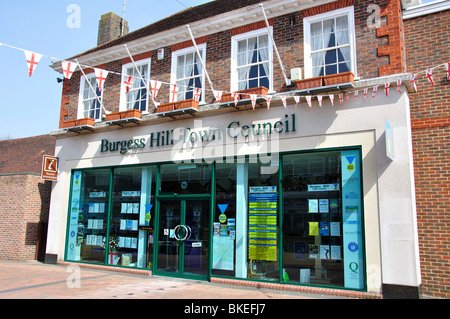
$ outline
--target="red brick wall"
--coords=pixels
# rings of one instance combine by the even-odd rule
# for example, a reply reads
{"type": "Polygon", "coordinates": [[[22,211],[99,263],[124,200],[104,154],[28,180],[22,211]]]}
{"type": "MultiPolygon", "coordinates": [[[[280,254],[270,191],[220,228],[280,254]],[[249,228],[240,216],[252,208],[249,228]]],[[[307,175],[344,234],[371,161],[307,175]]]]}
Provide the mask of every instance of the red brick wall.
{"type": "MultiPolygon", "coordinates": [[[[448,271],[450,267],[449,253],[450,249],[450,144],[450,82],[446,78],[445,68],[441,66],[434,71],[435,86],[431,86],[423,73],[419,73],[417,82],[418,93],[410,95],[411,115],[413,143],[418,224],[420,257],[423,291],[428,294],[439,297],[450,298],[450,275],[448,271]]],[[[407,56],[408,72],[415,73],[445,62],[450,62],[450,10],[410,19],[404,21],[407,56]]]]}
{"type": "Polygon", "coordinates": [[[14,175],[0,175],[0,260],[15,260],[19,261],[36,259],[36,244],[38,240],[38,228],[39,222],[48,222],[48,217],[51,187],[51,182],[43,181],[38,175],[26,174],[16,174],[14,175]]]}
{"type": "MultiPolygon", "coordinates": [[[[402,73],[404,66],[398,59],[401,51],[402,38],[399,34],[402,29],[402,22],[400,14],[400,0],[384,0],[376,2],[382,9],[381,13],[388,16],[379,30],[367,27],[367,20],[372,13],[367,11],[367,7],[374,1],[366,0],[340,0],[329,4],[271,19],[269,23],[273,26],[274,37],[282,59],[284,66],[288,73],[291,68],[298,67],[304,68],[303,51],[303,18],[313,14],[322,13],[348,6],[353,4],[355,9],[355,21],[358,74],[362,79],[372,78],[389,73],[402,73]],[[291,26],[291,21],[295,22],[291,26]]],[[[229,91],[230,83],[231,38],[233,34],[252,30],[256,28],[266,27],[263,21],[221,32],[198,39],[200,42],[207,38],[207,57],[206,65],[215,89],[229,91]]],[[[76,71],[70,81],[66,80],[63,87],[63,95],[61,107],[60,127],[74,126],[64,121],[76,119],[78,105],[80,78],[80,72],[76,71]]],[[[142,54],[139,56],[152,57],[151,77],[156,80],[170,82],[171,62],[172,49],[184,48],[188,42],[183,41],[178,44],[165,48],[165,59],[157,60],[156,51],[142,54]]],[[[120,98],[120,75],[110,75],[106,82],[103,95],[105,108],[110,111],[118,111],[120,98]]],[[[279,64],[278,59],[274,58],[274,90],[280,90],[284,84],[284,79],[279,64]]],[[[169,92],[167,84],[162,86],[157,100],[164,103],[168,101],[169,92]]],[[[109,63],[105,67],[111,71],[121,72],[122,63],[127,62],[119,60],[109,63]]],[[[207,90],[206,101],[210,102],[214,101],[213,93],[207,90]]]]}

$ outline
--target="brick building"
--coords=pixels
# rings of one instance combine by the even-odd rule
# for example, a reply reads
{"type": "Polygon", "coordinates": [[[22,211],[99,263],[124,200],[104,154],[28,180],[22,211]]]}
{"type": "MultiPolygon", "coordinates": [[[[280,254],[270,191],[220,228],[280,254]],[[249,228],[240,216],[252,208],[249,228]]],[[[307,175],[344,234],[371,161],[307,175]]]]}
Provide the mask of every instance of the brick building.
{"type": "MultiPolygon", "coordinates": [[[[443,21],[445,12],[405,19],[404,12],[421,1],[360,1],[356,0],[322,1],[293,0],[245,1],[218,0],[186,10],[133,32],[116,37],[68,60],[79,65],[72,76],[64,81],[59,130],[52,132],[56,139],[55,153],[60,159],[60,178],[53,188],[46,259],[58,262],[75,262],[151,272],[156,275],[184,277],[243,285],[276,285],[282,289],[323,292],[364,297],[418,297],[422,284],[426,292],[445,296],[445,287],[438,288],[431,278],[439,267],[424,251],[431,227],[428,184],[436,172],[424,175],[417,170],[423,162],[421,143],[426,143],[445,160],[445,146],[438,148],[420,135],[429,135],[430,130],[445,130],[447,105],[436,102],[435,125],[417,119],[429,117],[422,105],[427,100],[419,82],[419,91],[414,90],[409,72],[444,62],[445,55],[422,62],[423,55],[411,49],[411,37],[426,36],[417,27],[422,20],[443,21]],[[416,217],[416,191],[419,204],[416,217]]],[[[442,76],[432,90],[449,90],[442,76]]],[[[61,63],[55,63],[52,68],[67,75],[61,63]]],[[[444,176],[442,196],[448,195],[444,176]]]]}
{"type": "MultiPolygon", "coordinates": [[[[413,146],[414,150],[414,164],[416,188],[416,197],[421,264],[422,286],[424,292],[439,297],[450,298],[450,291],[448,270],[450,266],[449,262],[450,240],[448,229],[450,222],[448,215],[449,209],[450,182],[449,175],[449,154],[450,122],[449,111],[450,83],[447,79],[446,68],[442,66],[435,70],[433,87],[423,75],[417,83],[419,93],[410,95],[413,146]]],[[[425,70],[423,69],[450,61],[450,41],[448,35],[450,23],[450,1],[437,1],[428,4],[412,8],[404,11],[404,18],[405,38],[407,57],[407,71],[413,74],[425,70]]]]}
{"type": "Polygon", "coordinates": [[[30,260],[44,260],[46,235],[52,182],[41,180],[41,174],[42,156],[54,154],[55,139],[49,135],[43,135],[27,138],[0,141],[0,151],[2,155],[0,162],[0,223],[1,227],[0,232],[0,260],[15,260],[19,261],[30,260]]]}

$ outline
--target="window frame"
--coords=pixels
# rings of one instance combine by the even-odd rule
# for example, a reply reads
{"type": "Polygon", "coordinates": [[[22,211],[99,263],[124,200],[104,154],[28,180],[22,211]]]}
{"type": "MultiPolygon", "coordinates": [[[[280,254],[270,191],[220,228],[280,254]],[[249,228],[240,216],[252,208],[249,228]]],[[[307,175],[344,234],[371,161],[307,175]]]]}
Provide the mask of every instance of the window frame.
{"type": "MultiPolygon", "coordinates": [[[[178,58],[179,56],[186,55],[192,53],[194,54],[194,57],[198,58],[198,55],[194,45],[186,48],[180,49],[172,52],[171,75],[171,79],[170,83],[175,84],[179,81],[177,78],[178,58]]],[[[201,99],[199,100],[199,104],[205,104],[205,80],[206,76],[205,71],[201,64],[202,71],[200,76],[202,88],[201,89],[201,99]]],[[[197,47],[201,55],[204,65],[206,65],[206,42],[201,44],[197,44],[197,47]]],[[[180,94],[180,90],[178,94],[180,94]]],[[[181,100],[176,100],[179,101],[181,100]]]]}
{"type": "MultiPolygon", "coordinates": [[[[269,73],[268,77],[269,81],[269,85],[268,90],[273,92],[273,44],[267,28],[262,28],[260,29],[244,33],[238,35],[232,36],[231,41],[231,61],[230,90],[231,92],[238,91],[239,87],[238,86],[239,75],[238,74],[238,42],[246,39],[267,35],[268,39],[268,53],[269,73]]],[[[270,26],[270,31],[273,36],[273,28],[274,27],[270,26]]]]}
{"type": "MultiPolygon", "coordinates": [[[[123,81],[128,79],[125,78],[129,76],[126,73],[128,69],[135,69],[135,64],[132,62],[122,65],[122,80],[121,84],[120,95],[119,110],[124,111],[128,110],[127,107],[127,99],[126,86],[123,81]]],[[[151,68],[151,58],[147,59],[143,59],[135,62],[137,67],[143,66],[147,63],[147,72],[148,76],[143,79],[147,81],[147,86],[149,85],[151,68]]],[[[142,114],[149,113],[149,95],[147,91],[147,94],[145,110],[142,110],[142,114]]],[[[135,79],[135,81],[142,81],[139,79],[135,79]]],[[[139,88],[142,89],[143,87],[139,88]]]]}
{"type": "Polygon", "coordinates": [[[349,37],[350,59],[350,70],[357,78],[357,65],[356,46],[355,25],[354,10],[354,6],[347,7],[320,14],[309,17],[303,18],[304,46],[304,70],[305,78],[313,78],[312,53],[311,28],[311,24],[318,22],[345,15],[347,16],[348,24],[349,37]]]}
{"type": "MultiPolygon", "coordinates": [[[[86,116],[84,116],[85,111],[84,107],[84,103],[89,100],[97,100],[97,97],[90,98],[86,100],[84,98],[84,90],[86,89],[86,85],[87,85],[87,89],[92,90],[88,84],[85,82],[94,79],[94,84],[96,84],[91,86],[97,91],[98,90],[98,86],[94,72],[93,72],[91,73],[86,74],[86,76],[81,76],[80,81],[79,99],[78,104],[77,119],[86,118],[86,116]]],[[[99,118],[94,118],[95,122],[100,122],[102,119],[102,111],[103,95],[104,88],[102,88],[99,98],[102,103],[100,103],[99,108],[100,112],[99,113],[99,118]]]]}

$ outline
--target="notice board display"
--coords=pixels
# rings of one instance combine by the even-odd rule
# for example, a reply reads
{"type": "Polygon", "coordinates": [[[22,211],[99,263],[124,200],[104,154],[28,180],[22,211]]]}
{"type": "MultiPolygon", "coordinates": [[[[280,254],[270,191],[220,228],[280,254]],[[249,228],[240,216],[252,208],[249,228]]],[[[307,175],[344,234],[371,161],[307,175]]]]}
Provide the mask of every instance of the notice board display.
{"type": "Polygon", "coordinates": [[[249,196],[249,213],[248,258],[255,260],[277,261],[277,191],[276,186],[265,186],[263,187],[250,187],[249,196]]]}

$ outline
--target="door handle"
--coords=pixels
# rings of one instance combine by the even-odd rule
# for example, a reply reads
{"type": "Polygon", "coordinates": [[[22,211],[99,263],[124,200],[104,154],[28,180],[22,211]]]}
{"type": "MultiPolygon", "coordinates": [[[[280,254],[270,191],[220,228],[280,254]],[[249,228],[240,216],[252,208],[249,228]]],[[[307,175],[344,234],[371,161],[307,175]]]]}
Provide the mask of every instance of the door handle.
{"type": "Polygon", "coordinates": [[[188,234],[190,238],[190,232],[187,226],[183,225],[177,225],[174,229],[174,238],[178,241],[184,241],[188,238],[188,234]],[[182,238],[178,236],[178,231],[181,227],[185,229],[185,236],[182,238]]]}

